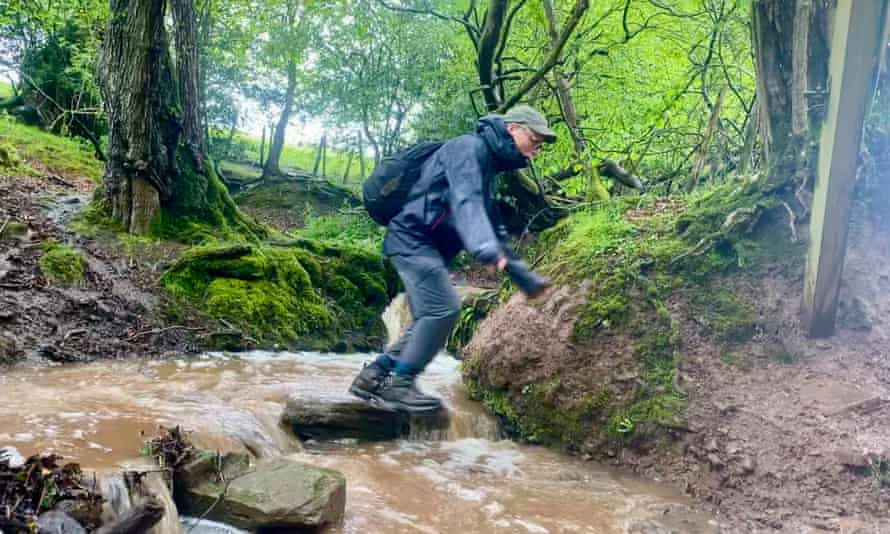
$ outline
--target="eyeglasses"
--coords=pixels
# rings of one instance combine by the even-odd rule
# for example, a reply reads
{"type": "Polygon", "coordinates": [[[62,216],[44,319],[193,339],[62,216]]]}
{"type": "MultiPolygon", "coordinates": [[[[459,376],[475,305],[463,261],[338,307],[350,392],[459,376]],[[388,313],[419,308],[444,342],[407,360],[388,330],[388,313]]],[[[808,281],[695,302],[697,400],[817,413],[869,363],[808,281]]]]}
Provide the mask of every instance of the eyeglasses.
{"type": "Polygon", "coordinates": [[[527,126],[523,126],[529,135],[529,139],[531,143],[538,147],[542,146],[545,142],[545,139],[539,135],[527,126]]]}

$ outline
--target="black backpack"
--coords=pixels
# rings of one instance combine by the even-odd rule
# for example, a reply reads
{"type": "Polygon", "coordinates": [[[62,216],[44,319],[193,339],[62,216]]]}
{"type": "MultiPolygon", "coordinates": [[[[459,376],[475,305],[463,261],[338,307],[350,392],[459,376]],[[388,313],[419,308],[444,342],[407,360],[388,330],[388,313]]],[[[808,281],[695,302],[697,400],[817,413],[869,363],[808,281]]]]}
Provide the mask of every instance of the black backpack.
{"type": "Polygon", "coordinates": [[[376,167],[369,178],[363,183],[363,198],[364,204],[371,218],[377,223],[385,226],[398,214],[409,199],[409,192],[420,177],[422,164],[437,150],[445,143],[440,141],[431,141],[417,144],[404,149],[384,158],[376,167]]]}

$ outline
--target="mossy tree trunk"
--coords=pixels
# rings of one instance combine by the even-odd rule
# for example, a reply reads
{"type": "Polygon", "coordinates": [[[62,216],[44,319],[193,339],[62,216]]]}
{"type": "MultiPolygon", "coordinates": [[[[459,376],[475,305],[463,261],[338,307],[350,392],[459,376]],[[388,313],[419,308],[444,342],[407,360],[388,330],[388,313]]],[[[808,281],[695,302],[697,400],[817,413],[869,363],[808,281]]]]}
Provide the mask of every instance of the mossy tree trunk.
{"type": "Polygon", "coordinates": [[[109,152],[104,175],[105,195],[111,206],[112,217],[132,234],[148,234],[155,224],[163,225],[181,220],[193,220],[207,223],[217,228],[231,226],[250,234],[263,233],[258,225],[244,219],[208,164],[203,138],[198,87],[198,53],[195,36],[196,27],[193,0],[171,0],[177,50],[175,68],[170,53],[170,43],[164,23],[166,0],[111,0],[112,16],[99,57],[99,76],[109,124],[109,152]]]}
{"type": "Polygon", "coordinates": [[[816,143],[812,132],[818,132],[823,119],[826,94],[831,21],[836,8],[836,0],[758,0],[752,7],[753,40],[757,73],[757,96],[760,115],[759,120],[765,162],[775,183],[792,178],[800,185],[809,184],[814,173],[816,143]]]}

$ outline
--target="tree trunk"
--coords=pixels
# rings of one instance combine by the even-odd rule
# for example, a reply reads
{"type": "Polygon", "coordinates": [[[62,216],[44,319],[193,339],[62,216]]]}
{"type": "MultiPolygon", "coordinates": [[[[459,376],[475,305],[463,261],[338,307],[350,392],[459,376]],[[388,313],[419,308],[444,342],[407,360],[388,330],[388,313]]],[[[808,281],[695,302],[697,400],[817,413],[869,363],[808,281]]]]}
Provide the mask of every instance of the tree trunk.
{"type": "Polygon", "coordinates": [[[258,167],[264,167],[265,157],[265,152],[266,130],[266,125],[263,125],[261,136],[261,141],[259,150],[259,154],[258,167]]]}
{"type": "Polygon", "coordinates": [[[179,140],[180,126],[173,113],[176,101],[164,21],[164,0],[111,0],[111,17],[99,63],[101,86],[109,123],[109,148],[104,177],[106,199],[110,202],[113,219],[121,224],[129,233],[144,234],[161,207],[161,199],[171,195],[176,148],[179,140]]]}
{"type": "MultiPolygon", "coordinates": [[[[558,66],[553,66],[553,73],[558,101],[562,115],[571,136],[577,160],[581,162],[584,174],[588,179],[587,192],[587,199],[592,200],[605,200],[609,198],[609,193],[601,182],[599,177],[590,164],[590,158],[585,156],[586,142],[581,132],[576,108],[572,97],[570,84],[558,66]]],[[[544,0],[543,4],[548,24],[548,29],[552,47],[559,46],[560,35],[553,0],[544,0]]]]}
{"type": "Polygon", "coordinates": [[[345,169],[342,180],[345,185],[347,182],[353,159],[354,155],[353,151],[349,149],[347,163],[345,169]]]}
{"type": "Polygon", "coordinates": [[[319,172],[319,169],[325,148],[327,136],[324,133],[319,144],[314,162],[312,173],[313,175],[318,176],[319,172]]]}
{"type": "Polygon", "coordinates": [[[195,45],[194,7],[191,0],[172,0],[172,8],[176,22],[177,64],[181,71],[174,72],[165,25],[165,0],[111,0],[111,19],[99,58],[100,81],[109,124],[109,157],[105,167],[104,183],[113,218],[130,233],[146,234],[158,223],[157,232],[173,231],[179,218],[205,222],[217,229],[232,225],[241,231],[256,235],[265,233],[259,226],[244,219],[209,165],[203,143],[197,79],[197,49],[195,45]]]}
{"type": "Polygon", "coordinates": [[[478,73],[481,88],[487,111],[493,111],[501,105],[501,98],[496,89],[494,78],[494,66],[496,50],[502,38],[501,34],[504,26],[509,0],[492,0],[489,4],[480,39],[477,57],[478,73]]]}
{"type": "Polygon", "coordinates": [[[357,133],[357,145],[359,161],[360,169],[360,179],[364,180],[366,176],[366,165],[365,161],[364,154],[363,138],[361,133],[357,133]]]}
{"type": "Polygon", "coordinates": [[[199,89],[200,65],[198,58],[197,29],[193,0],[170,0],[175,26],[175,36],[177,68],[177,77],[181,110],[180,120],[182,125],[183,141],[192,148],[195,153],[203,155],[207,153],[201,115],[202,106],[199,89]]]}
{"type": "Polygon", "coordinates": [[[235,112],[232,117],[233,119],[231,124],[224,151],[222,152],[225,158],[231,158],[231,149],[234,136],[236,132],[239,117],[238,112],[235,112]]]}
{"type": "Polygon", "coordinates": [[[828,55],[831,23],[837,0],[759,0],[752,8],[754,52],[757,71],[757,96],[760,113],[760,130],[763,136],[764,158],[774,183],[797,177],[798,181],[808,181],[814,171],[813,142],[812,136],[820,127],[824,110],[825,89],[827,85],[828,55]]]}
{"type": "Polygon", "coordinates": [[[263,177],[265,178],[282,174],[280,168],[280,157],[284,147],[286,130],[289,122],[295,96],[297,77],[297,68],[296,63],[293,59],[288,63],[287,70],[287,75],[288,83],[285,95],[285,100],[277,126],[270,144],[269,155],[264,167],[263,177]]]}

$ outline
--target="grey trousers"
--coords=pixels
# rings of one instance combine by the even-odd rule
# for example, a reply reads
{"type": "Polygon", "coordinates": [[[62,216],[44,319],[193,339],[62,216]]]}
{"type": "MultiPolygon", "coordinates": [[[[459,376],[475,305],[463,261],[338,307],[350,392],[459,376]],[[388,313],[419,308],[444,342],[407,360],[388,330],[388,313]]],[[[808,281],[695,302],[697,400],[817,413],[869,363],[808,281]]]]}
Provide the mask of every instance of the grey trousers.
{"type": "Polygon", "coordinates": [[[458,294],[452,286],[446,266],[441,256],[408,256],[396,255],[390,257],[406,289],[407,296],[413,319],[407,330],[398,341],[386,350],[397,361],[408,365],[417,372],[421,372],[444,346],[451,331],[460,314],[461,302],[458,294]]]}

